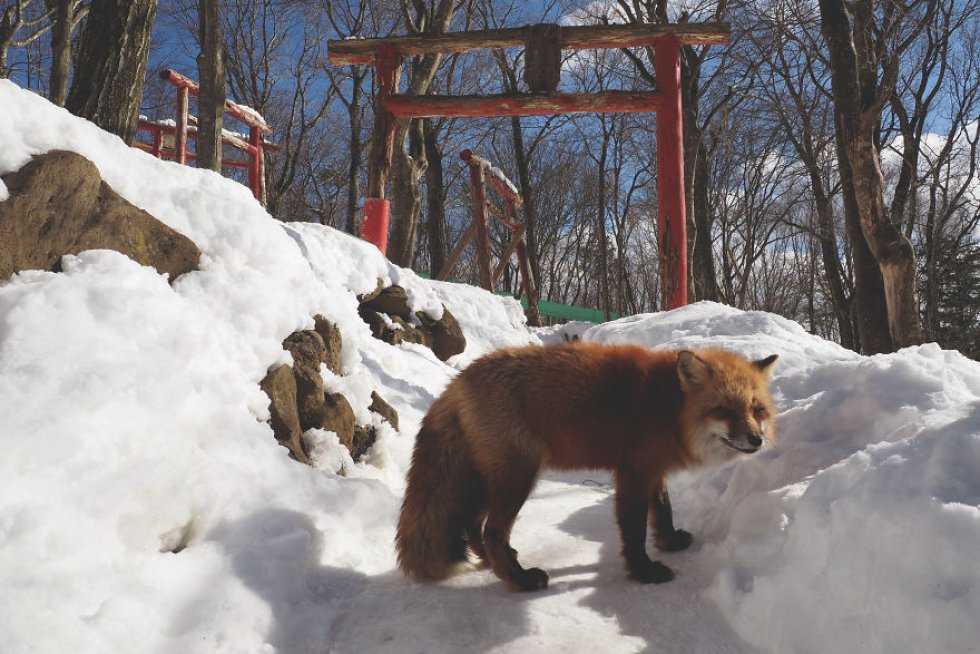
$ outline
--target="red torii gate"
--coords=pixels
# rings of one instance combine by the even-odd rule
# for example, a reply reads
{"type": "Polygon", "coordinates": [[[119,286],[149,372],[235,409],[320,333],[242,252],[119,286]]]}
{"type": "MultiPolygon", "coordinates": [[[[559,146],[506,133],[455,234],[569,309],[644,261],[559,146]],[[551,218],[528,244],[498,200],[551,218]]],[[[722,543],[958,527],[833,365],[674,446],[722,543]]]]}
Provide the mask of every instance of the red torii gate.
{"type": "Polygon", "coordinates": [[[657,112],[658,201],[658,233],[662,294],[669,309],[687,304],[686,220],[680,80],[680,45],[727,44],[730,29],[726,23],[685,23],[669,25],[562,26],[546,24],[515,28],[369,39],[330,40],[329,61],[332,65],[374,64],[377,83],[374,130],[369,161],[369,179],[363,211],[362,237],[386,251],[390,204],[384,194],[392,158],[396,120],[404,118],[518,116],[589,112],[657,112]],[[492,49],[525,46],[525,78],[532,92],[481,96],[411,96],[398,94],[401,57],[432,53],[458,53],[476,49],[492,49]],[[608,91],[593,93],[556,93],[560,69],[561,49],[597,49],[653,46],[657,90],[644,92],[608,91]]]}

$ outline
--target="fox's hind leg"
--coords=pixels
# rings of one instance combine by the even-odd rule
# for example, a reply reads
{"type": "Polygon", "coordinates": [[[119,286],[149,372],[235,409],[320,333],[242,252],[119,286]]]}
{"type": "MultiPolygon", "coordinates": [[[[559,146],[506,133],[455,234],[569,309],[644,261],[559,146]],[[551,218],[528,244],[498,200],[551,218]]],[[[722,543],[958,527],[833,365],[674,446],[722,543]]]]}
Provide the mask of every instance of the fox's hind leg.
{"type": "Polygon", "coordinates": [[[509,463],[503,478],[487,479],[487,485],[489,510],[483,532],[483,545],[492,570],[511,590],[530,591],[547,588],[548,576],[543,570],[536,568],[524,569],[517,560],[516,553],[510,546],[509,540],[514,521],[534,486],[539,467],[536,461],[532,464],[515,462],[509,463]]]}
{"type": "Polygon", "coordinates": [[[674,528],[673,517],[666,481],[661,479],[660,484],[654,488],[651,497],[649,513],[650,522],[654,525],[654,543],[657,548],[663,551],[677,551],[685,549],[691,545],[693,538],[689,532],[674,528]]]}
{"type": "Polygon", "coordinates": [[[483,541],[483,530],[487,515],[485,509],[481,509],[471,520],[465,531],[465,535],[467,543],[472,553],[480,559],[484,564],[489,565],[489,560],[487,556],[483,541]]]}

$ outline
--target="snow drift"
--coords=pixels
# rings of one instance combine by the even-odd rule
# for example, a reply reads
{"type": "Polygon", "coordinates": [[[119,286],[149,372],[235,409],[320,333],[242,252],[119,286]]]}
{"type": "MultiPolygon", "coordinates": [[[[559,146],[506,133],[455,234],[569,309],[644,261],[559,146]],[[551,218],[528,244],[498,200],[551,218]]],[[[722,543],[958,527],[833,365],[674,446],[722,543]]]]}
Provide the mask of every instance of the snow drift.
{"type": "MultiPolygon", "coordinates": [[[[679,577],[660,587],[627,582],[619,560],[608,476],[587,472],[546,476],[520,516],[513,537],[523,559],[552,573],[550,589],[528,597],[509,594],[489,572],[477,571],[435,586],[407,582],[394,568],[393,531],[415,430],[423,412],[456,371],[490,348],[539,340],[524,325],[518,303],[470,288],[430,282],[389,264],[373,247],[320,225],[283,225],[270,219],[243,186],[210,173],[159,161],[0,79],[0,175],[17,169],[37,153],[66,148],[91,159],[117,193],[192,239],[203,253],[201,268],[169,284],[165,277],[115,252],[91,251],[64,259],[62,273],[26,271],[0,282],[0,652],[270,652],[641,651],[972,651],[980,640],[980,563],[980,364],[931,345],[865,358],[807,334],[800,326],[777,316],[700,303],[680,310],[540,333],[543,341],[578,332],[586,339],[664,347],[722,346],[756,357],[779,353],[773,388],[780,409],[778,446],[722,469],[680,475],[670,481],[677,525],[695,533],[693,549],[663,556],[679,577]],[[344,392],[364,420],[371,389],[377,389],[400,413],[402,433],[383,427],[373,451],[344,478],[291,461],[266,424],[267,403],[257,384],[270,366],[288,360],[280,341],[293,330],[311,327],[314,313],[334,321],[344,333],[343,376],[324,372],[327,388],[344,392]],[[376,342],[356,313],[356,295],[374,289],[378,278],[407,287],[415,309],[438,313],[444,303],[457,318],[468,339],[467,351],[444,364],[423,347],[376,342]]],[[[323,466],[344,453],[328,433],[313,434],[323,466]]]]}

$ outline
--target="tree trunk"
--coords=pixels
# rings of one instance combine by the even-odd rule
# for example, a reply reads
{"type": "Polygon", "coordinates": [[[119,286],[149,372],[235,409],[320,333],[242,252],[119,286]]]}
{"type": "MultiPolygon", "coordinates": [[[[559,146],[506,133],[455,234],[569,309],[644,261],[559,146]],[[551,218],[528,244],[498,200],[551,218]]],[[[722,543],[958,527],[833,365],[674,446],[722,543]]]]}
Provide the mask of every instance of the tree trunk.
{"type": "Polygon", "coordinates": [[[400,122],[395,132],[395,148],[393,156],[391,179],[393,201],[391,205],[390,238],[387,255],[391,262],[402,267],[411,267],[414,261],[415,243],[418,219],[421,212],[421,201],[419,184],[427,166],[422,136],[421,119],[413,119],[400,122]]]}
{"type": "Polygon", "coordinates": [[[869,247],[881,270],[889,328],[893,350],[923,342],[923,337],[916,288],[916,274],[914,250],[910,240],[903,234],[898,226],[890,222],[883,198],[884,181],[876,148],[869,138],[852,139],[847,152],[855,178],[854,188],[857,204],[863,210],[861,214],[861,228],[869,247]]]}
{"type": "MultiPolygon", "coordinates": [[[[698,174],[698,156],[703,157],[702,138],[698,115],[699,84],[700,66],[692,47],[683,47],[681,53],[681,78],[685,199],[687,224],[688,276],[689,301],[708,299],[704,286],[705,272],[699,268],[704,264],[704,252],[699,252],[704,237],[700,234],[702,226],[698,220],[698,191],[694,189],[696,184],[700,184],[705,200],[707,196],[706,180],[698,174]]],[[[710,226],[708,232],[708,264],[710,267],[710,226]]]]}
{"type": "Polygon", "coordinates": [[[358,201],[361,195],[360,174],[363,157],[363,144],[361,135],[363,114],[361,109],[362,81],[365,74],[363,69],[352,65],[352,94],[351,101],[348,106],[350,133],[350,157],[348,177],[347,212],[345,227],[346,232],[353,235],[358,235],[358,201]]]}
{"type": "Polygon", "coordinates": [[[535,289],[539,288],[541,280],[538,244],[535,194],[531,183],[530,164],[524,143],[520,117],[511,117],[511,123],[513,144],[520,191],[523,202],[523,212],[526,229],[527,257],[532,274],[537,283],[535,289]]]}
{"type": "Polygon", "coordinates": [[[197,61],[199,74],[200,90],[198,101],[198,129],[196,143],[197,159],[196,163],[197,167],[221,172],[223,151],[222,136],[226,88],[223,54],[223,42],[221,22],[221,0],[198,0],[200,52],[197,61]]]}
{"type": "Polygon", "coordinates": [[[424,119],[422,129],[428,167],[426,171],[427,205],[428,210],[427,231],[429,247],[429,268],[431,276],[435,278],[444,268],[446,262],[445,203],[446,193],[444,185],[443,154],[439,147],[439,132],[430,119],[424,119]]]}
{"type": "Polygon", "coordinates": [[[150,38],[157,4],[156,0],[93,0],[84,32],[81,37],[75,73],[65,106],[72,113],[89,120],[106,130],[119,136],[129,145],[134,142],[149,51],[150,38]]]}
{"type": "MultiPolygon", "coordinates": [[[[855,15],[865,29],[853,29],[845,0],[819,0],[822,30],[829,49],[832,87],[838,136],[838,159],[842,170],[846,162],[851,180],[844,187],[844,194],[850,197],[860,233],[879,268],[887,317],[886,335],[892,350],[921,342],[923,337],[916,293],[915,262],[912,244],[890,220],[884,201],[884,181],[874,135],[884,103],[880,96],[890,95],[890,90],[877,88],[877,58],[880,45],[872,41],[872,8],[868,0],[854,2],[855,15]],[[860,49],[854,42],[860,38],[860,49]]],[[[882,345],[886,339],[875,334],[862,334],[862,347],[867,351],[873,351],[865,336],[882,345]]],[[[858,296],[858,312],[869,309],[858,296]]]]}
{"type": "MultiPolygon", "coordinates": [[[[420,120],[400,121],[395,131],[392,170],[392,196],[389,246],[387,251],[389,259],[397,265],[408,267],[413,263],[418,219],[421,209],[419,182],[424,174],[426,165],[421,124],[420,120]],[[406,145],[406,136],[411,137],[411,142],[406,145]]],[[[421,34],[440,34],[446,31],[457,7],[453,0],[440,0],[435,5],[427,7],[422,2],[414,5],[418,12],[413,18],[408,11],[408,3],[403,3],[403,16],[409,20],[411,31],[421,34]]],[[[411,66],[411,76],[405,95],[413,96],[425,95],[430,89],[441,60],[441,54],[434,53],[415,58],[411,66]]]]}
{"type": "Polygon", "coordinates": [[[866,354],[885,353],[894,351],[888,325],[888,316],[881,271],[865,239],[861,226],[861,218],[853,188],[851,168],[847,158],[842,152],[842,139],[839,126],[836,140],[838,153],[837,157],[843,197],[846,233],[850,242],[854,277],[853,320],[856,325],[859,351],[866,354]]]}
{"type": "MultiPolygon", "coordinates": [[[[694,300],[708,300],[717,302],[722,300],[716,277],[712,239],[712,233],[714,220],[709,203],[709,163],[706,150],[702,144],[692,154],[694,161],[690,203],[693,207],[694,231],[695,241],[691,258],[695,295],[694,300]]],[[[686,146],[684,151],[689,152],[686,146]]]]}
{"type": "Polygon", "coordinates": [[[851,302],[846,293],[841,272],[837,238],[835,232],[833,209],[829,199],[824,192],[822,180],[818,176],[816,170],[811,169],[810,173],[816,208],[821,259],[838,325],[841,345],[847,349],[857,350],[851,316],[851,302]]]}
{"type": "Polygon", "coordinates": [[[599,241],[599,247],[600,305],[605,313],[605,318],[608,322],[611,318],[611,300],[609,288],[609,272],[608,257],[609,253],[606,220],[606,165],[610,136],[603,118],[603,139],[601,147],[601,152],[598,162],[597,217],[599,241]]]}
{"type": "Polygon", "coordinates": [[[61,107],[65,106],[68,90],[68,82],[71,59],[71,40],[74,0],[55,0],[55,15],[53,19],[51,34],[51,46],[52,58],[49,82],[49,95],[51,102],[61,107]]]}

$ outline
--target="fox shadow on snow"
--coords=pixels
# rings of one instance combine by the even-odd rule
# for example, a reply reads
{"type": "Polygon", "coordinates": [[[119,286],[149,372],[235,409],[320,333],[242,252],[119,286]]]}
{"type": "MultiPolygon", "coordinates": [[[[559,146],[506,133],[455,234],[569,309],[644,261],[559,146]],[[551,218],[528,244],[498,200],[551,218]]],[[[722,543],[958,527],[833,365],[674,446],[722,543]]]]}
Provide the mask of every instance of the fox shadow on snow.
{"type": "Polygon", "coordinates": [[[221,528],[217,537],[227,548],[233,569],[241,582],[268,603],[273,616],[266,641],[283,653],[327,652],[424,653],[479,651],[504,644],[528,633],[526,596],[515,596],[498,584],[488,588],[487,580],[464,576],[473,585],[466,587],[451,583],[425,584],[409,581],[396,569],[373,575],[319,564],[324,541],[330,534],[319,531],[306,514],[283,509],[268,509],[221,528]]]}
{"type": "Polygon", "coordinates": [[[600,550],[594,576],[564,583],[560,580],[566,575],[576,575],[590,567],[552,568],[552,582],[566,588],[588,588],[592,591],[582,599],[581,604],[602,615],[615,619],[622,634],[642,639],[646,643],[643,652],[747,652],[755,651],[731,629],[716,607],[702,595],[711,575],[699,563],[700,547],[696,525],[686,525],[683,514],[674,517],[677,528],[693,528],[695,542],[689,549],[677,552],[661,552],[654,547],[648,532],[647,552],[652,559],[661,561],[675,572],[675,579],[663,584],[642,584],[628,578],[620,551],[620,541],[615,517],[614,496],[611,492],[607,498],[571,513],[557,528],[575,537],[600,543],[600,550]]]}

